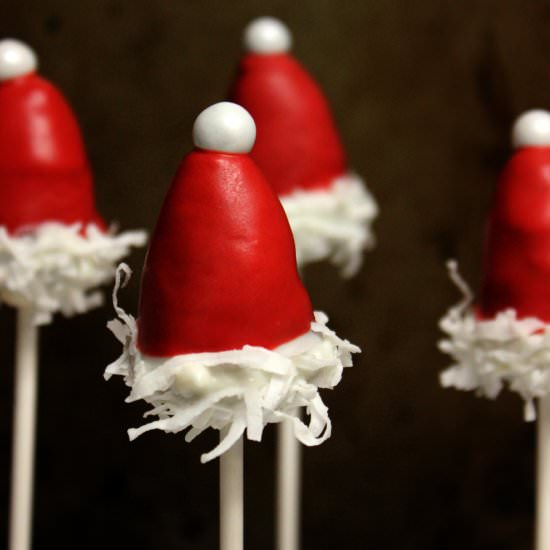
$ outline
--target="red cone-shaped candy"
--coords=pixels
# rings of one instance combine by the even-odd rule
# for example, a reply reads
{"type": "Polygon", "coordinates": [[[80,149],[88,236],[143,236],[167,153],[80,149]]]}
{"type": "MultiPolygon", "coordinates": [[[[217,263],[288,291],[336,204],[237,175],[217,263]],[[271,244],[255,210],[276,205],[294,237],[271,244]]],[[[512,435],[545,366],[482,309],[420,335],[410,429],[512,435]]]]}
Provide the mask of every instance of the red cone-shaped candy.
{"type": "Polygon", "coordinates": [[[494,203],[489,219],[485,254],[484,279],[481,296],[481,315],[491,317],[500,311],[511,308],[515,309],[519,317],[534,316],[550,324],[550,114],[543,111],[530,111],[519,118],[514,127],[514,140],[517,150],[507,164],[499,181],[494,203]]]}
{"type": "Polygon", "coordinates": [[[198,352],[214,352],[241,348],[248,344],[272,349],[307,332],[313,317],[310,301],[297,273],[293,240],[285,214],[275,194],[247,153],[254,143],[254,122],[245,110],[231,103],[219,103],[205,110],[197,119],[194,130],[195,150],[183,160],[163,206],[150,246],[142,278],[138,326],[138,346],[144,354],[163,357],[198,352]]]}
{"type": "Polygon", "coordinates": [[[325,189],[347,171],[344,151],[326,100],[318,86],[302,66],[288,53],[291,43],[290,34],[283,24],[271,18],[261,18],[250,25],[245,34],[245,45],[248,51],[241,61],[236,80],[231,93],[232,100],[246,108],[254,118],[257,128],[257,139],[251,155],[275,190],[278,195],[287,195],[297,190],[325,189]]]}
{"type": "Polygon", "coordinates": [[[5,40],[0,43],[0,225],[12,232],[46,222],[57,222],[65,224],[93,222],[103,228],[103,223],[95,209],[91,174],[77,122],[67,103],[57,89],[34,73],[36,60],[32,51],[22,43],[12,40],[5,40]]]}

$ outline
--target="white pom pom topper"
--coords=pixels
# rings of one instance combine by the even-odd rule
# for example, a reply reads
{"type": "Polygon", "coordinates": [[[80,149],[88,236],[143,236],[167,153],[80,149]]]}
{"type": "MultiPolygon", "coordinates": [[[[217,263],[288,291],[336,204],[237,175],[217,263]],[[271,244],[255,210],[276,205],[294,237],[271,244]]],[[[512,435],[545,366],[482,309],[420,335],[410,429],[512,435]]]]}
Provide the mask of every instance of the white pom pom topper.
{"type": "Polygon", "coordinates": [[[290,50],[292,46],[292,36],[286,25],[276,18],[267,16],[258,18],[249,23],[244,32],[243,39],[245,49],[251,53],[266,54],[284,53],[290,50]]]}
{"type": "Polygon", "coordinates": [[[24,43],[14,39],[5,39],[0,42],[0,81],[5,81],[33,72],[37,67],[37,59],[33,50],[24,43]]]}
{"type": "Polygon", "coordinates": [[[517,148],[529,146],[550,146],[550,112],[543,110],[537,109],[528,111],[519,116],[514,124],[512,131],[512,140],[513,146],[517,148]]]}
{"type": "Polygon", "coordinates": [[[248,153],[254,145],[256,134],[256,129],[254,121],[250,114],[242,107],[232,102],[220,102],[209,107],[202,111],[195,121],[193,128],[193,141],[196,147],[206,150],[231,153],[248,153]]]}

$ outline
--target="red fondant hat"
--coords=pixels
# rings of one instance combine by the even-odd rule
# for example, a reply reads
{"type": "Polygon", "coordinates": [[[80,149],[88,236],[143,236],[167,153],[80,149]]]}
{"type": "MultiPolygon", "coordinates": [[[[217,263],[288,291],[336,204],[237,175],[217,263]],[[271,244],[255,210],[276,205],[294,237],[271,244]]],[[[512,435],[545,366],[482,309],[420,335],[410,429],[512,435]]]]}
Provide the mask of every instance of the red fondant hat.
{"type": "Polygon", "coordinates": [[[36,74],[36,58],[32,50],[22,43],[14,40],[2,40],[0,44],[0,225],[12,232],[46,222],[56,222],[69,224],[77,222],[103,224],[94,207],[92,179],[81,136],[76,120],[68,105],[57,89],[36,74]]]}
{"type": "Polygon", "coordinates": [[[247,52],[241,61],[237,77],[231,93],[232,100],[246,108],[254,118],[257,128],[257,139],[251,155],[279,195],[288,195],[294,191],[326,188],[346,172],[345,154],[326,100],[318,86],[306,71],[288,52],[291,45],[291,37],[287,28],[278,20],[266,16],[252,22],[246,29],[244,39],[247,52]]]}
{"type": "Polygon", "coordinates": [[[313,316],[310,301],[297,273],[294,244],[288,222],[278,199],[255,164],[247,154],[254,144],[255,130],[254,121],[242,107],[225,102],[211,106],[200,114],[194,125],[195,150],[186,156],[181,164],[165,201],[151,241],[142,279],[138,326],[138,347],[145,354],[163,357],[196,352],[214,352],[241,348],[248,344],[272,349],[307,332],[313,316]]]}
{"type": "Polygon", "coordinates": [[[550,113],[537,110],[527,112],[516,120],[513,131],[513,139],[516,151],[508,162],[499,180],[494,203],[489,218],[485,254],[484,279],[481,297],[481,308],[483,316],[492,316],[505,309],[514,308],[519,317],[533,316],[550,323],[550,113]]]}

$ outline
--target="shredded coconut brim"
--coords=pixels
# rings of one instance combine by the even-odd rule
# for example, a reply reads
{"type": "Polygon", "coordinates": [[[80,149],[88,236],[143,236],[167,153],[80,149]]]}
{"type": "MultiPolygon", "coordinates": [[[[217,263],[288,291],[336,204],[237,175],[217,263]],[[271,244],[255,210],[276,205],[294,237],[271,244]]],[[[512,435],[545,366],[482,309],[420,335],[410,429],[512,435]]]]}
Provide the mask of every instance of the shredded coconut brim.
{"type": "Polygon", "coordinates": [[[505,387],[519,394],[525,401],[524,415],[526,420],[531,421],[536,419],[535,399],[543,397],[550,393],[550,326],[536,318],[518,318],[515,310],[509,309],[501,312],[492,319],[478,319],[472,307],[472,294],[466,283],[459,276],[455,262],[449,262],[449,269],[451,277],[464,294],[463,301],[449,310],[440,322],[440,327],[448,336],[439,342],[439,349],[452,357],[455,363],[440,374],[441,386],[467,391],[475,391],[478,395],[494,400],[505,387]]]}
{"type": "Polygon", "coordinates": [[[253,346],[246,346],[241,349],[210,353],[185,354],[166,359],[147,357],[137,349],[137,327],[135,319],[118,306],[117,293],[120,285],[124,286],[131,272],[124,264],[119,267],[113,298],[118,318],[107,325],[123,345],[123,354],[105,370],[105,378],[120,374],[131,389],[127,402],[143,400],[154,407],[144,416],[158,416],[158,420],[128,431],[131,440],[150,430],[158,429],[170,433],[176,433],[188,429],[185,438],[189,442],[210,427],[219,430],[225,434],[218,446],[200,458],[204,463],[222,455],[246,432],[248,439],[260,442],[265,425],[289,419],[293,421],[295,437],[306,446],[318,445],[331,436],[331,424],[328,411],[319,394],[319,388],[334,388],[340,381],[343,369],[352,365],[351,353],[361,352],[358,347],[340,338],[326,326],[327,317],[318,311],[308,333],[274,350],[253,346]],[[304,408],[309,418],[308,425],[302,421],[298,412],[304,408]],[[121,282],[123,273],[127,278],[121,282]]]}
{"type": "Polygon", "coordinates": [[[0,227],[0,300],[15,307],[33,308],[35,324],[45,324],[51,321],[53,314],[60,312],[67,316],[84,312],[101,304],[104,296],[95,288],[113,279],[117,263],[135,246],[144,246],[147,234],[143,231],[130,231],[117,234],[113,231],[105,232],[92,224],[86,226],[83,231],[81,224],[66,225],[50,222],[19,234],[10,235],[4,227],[0,227]]]}
{"type": "Polygon", "coordinates": [[[309,263],[326,260],[341,268],[341,272],[344,277],[351,277],[361,268],[364,250],[374,248],[375,240],[371,225],[378,214],[378,207],[374,198],[361,178],[355,174],[350,173],[335,180],[331,187],[326,190],[312,191],[297,191],[289,195],[280,197],[294,235],[298,266],[303,267],[309,263]]]}

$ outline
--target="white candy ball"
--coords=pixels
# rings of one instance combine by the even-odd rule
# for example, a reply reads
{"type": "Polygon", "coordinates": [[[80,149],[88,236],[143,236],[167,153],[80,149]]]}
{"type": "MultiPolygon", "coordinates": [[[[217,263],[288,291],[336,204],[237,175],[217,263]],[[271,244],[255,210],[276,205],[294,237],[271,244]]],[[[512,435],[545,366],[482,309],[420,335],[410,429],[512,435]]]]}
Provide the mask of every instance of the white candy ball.
{"type": "Polygon", "coordinates": [[[193,140],[196,147],[205,150],[232,153],[248,153],[253,147],[256,136],[256,128],[253,118],[243,107],[231,102],[221,102],[208,107],[197,116],[193,128],[193,140]]]}
{"type": "Polygon", "coordinates": [[[279,20],[273,17],[260,17],[249,23],[245,29],[243,38],[245,49],[251,53],[264,54],[284,53],[290,50],[292,46],[292,36],[286,25],[279,20]]]}
{"type": "Polygon", "coordinates": [[[0,81],[4,81],[24,75],[34,71],[37,67],[37,59],[33,50],[24,43],[14,39],[5,39],[0,41],[0,81]]]}
{"type": "Polygon", "coordinates": [[[529,146],[550,146],[550,112],[538,109],[528,111],[519,116],[515,122],[512,131],[512,142],[515,148],[529,146]]]}

